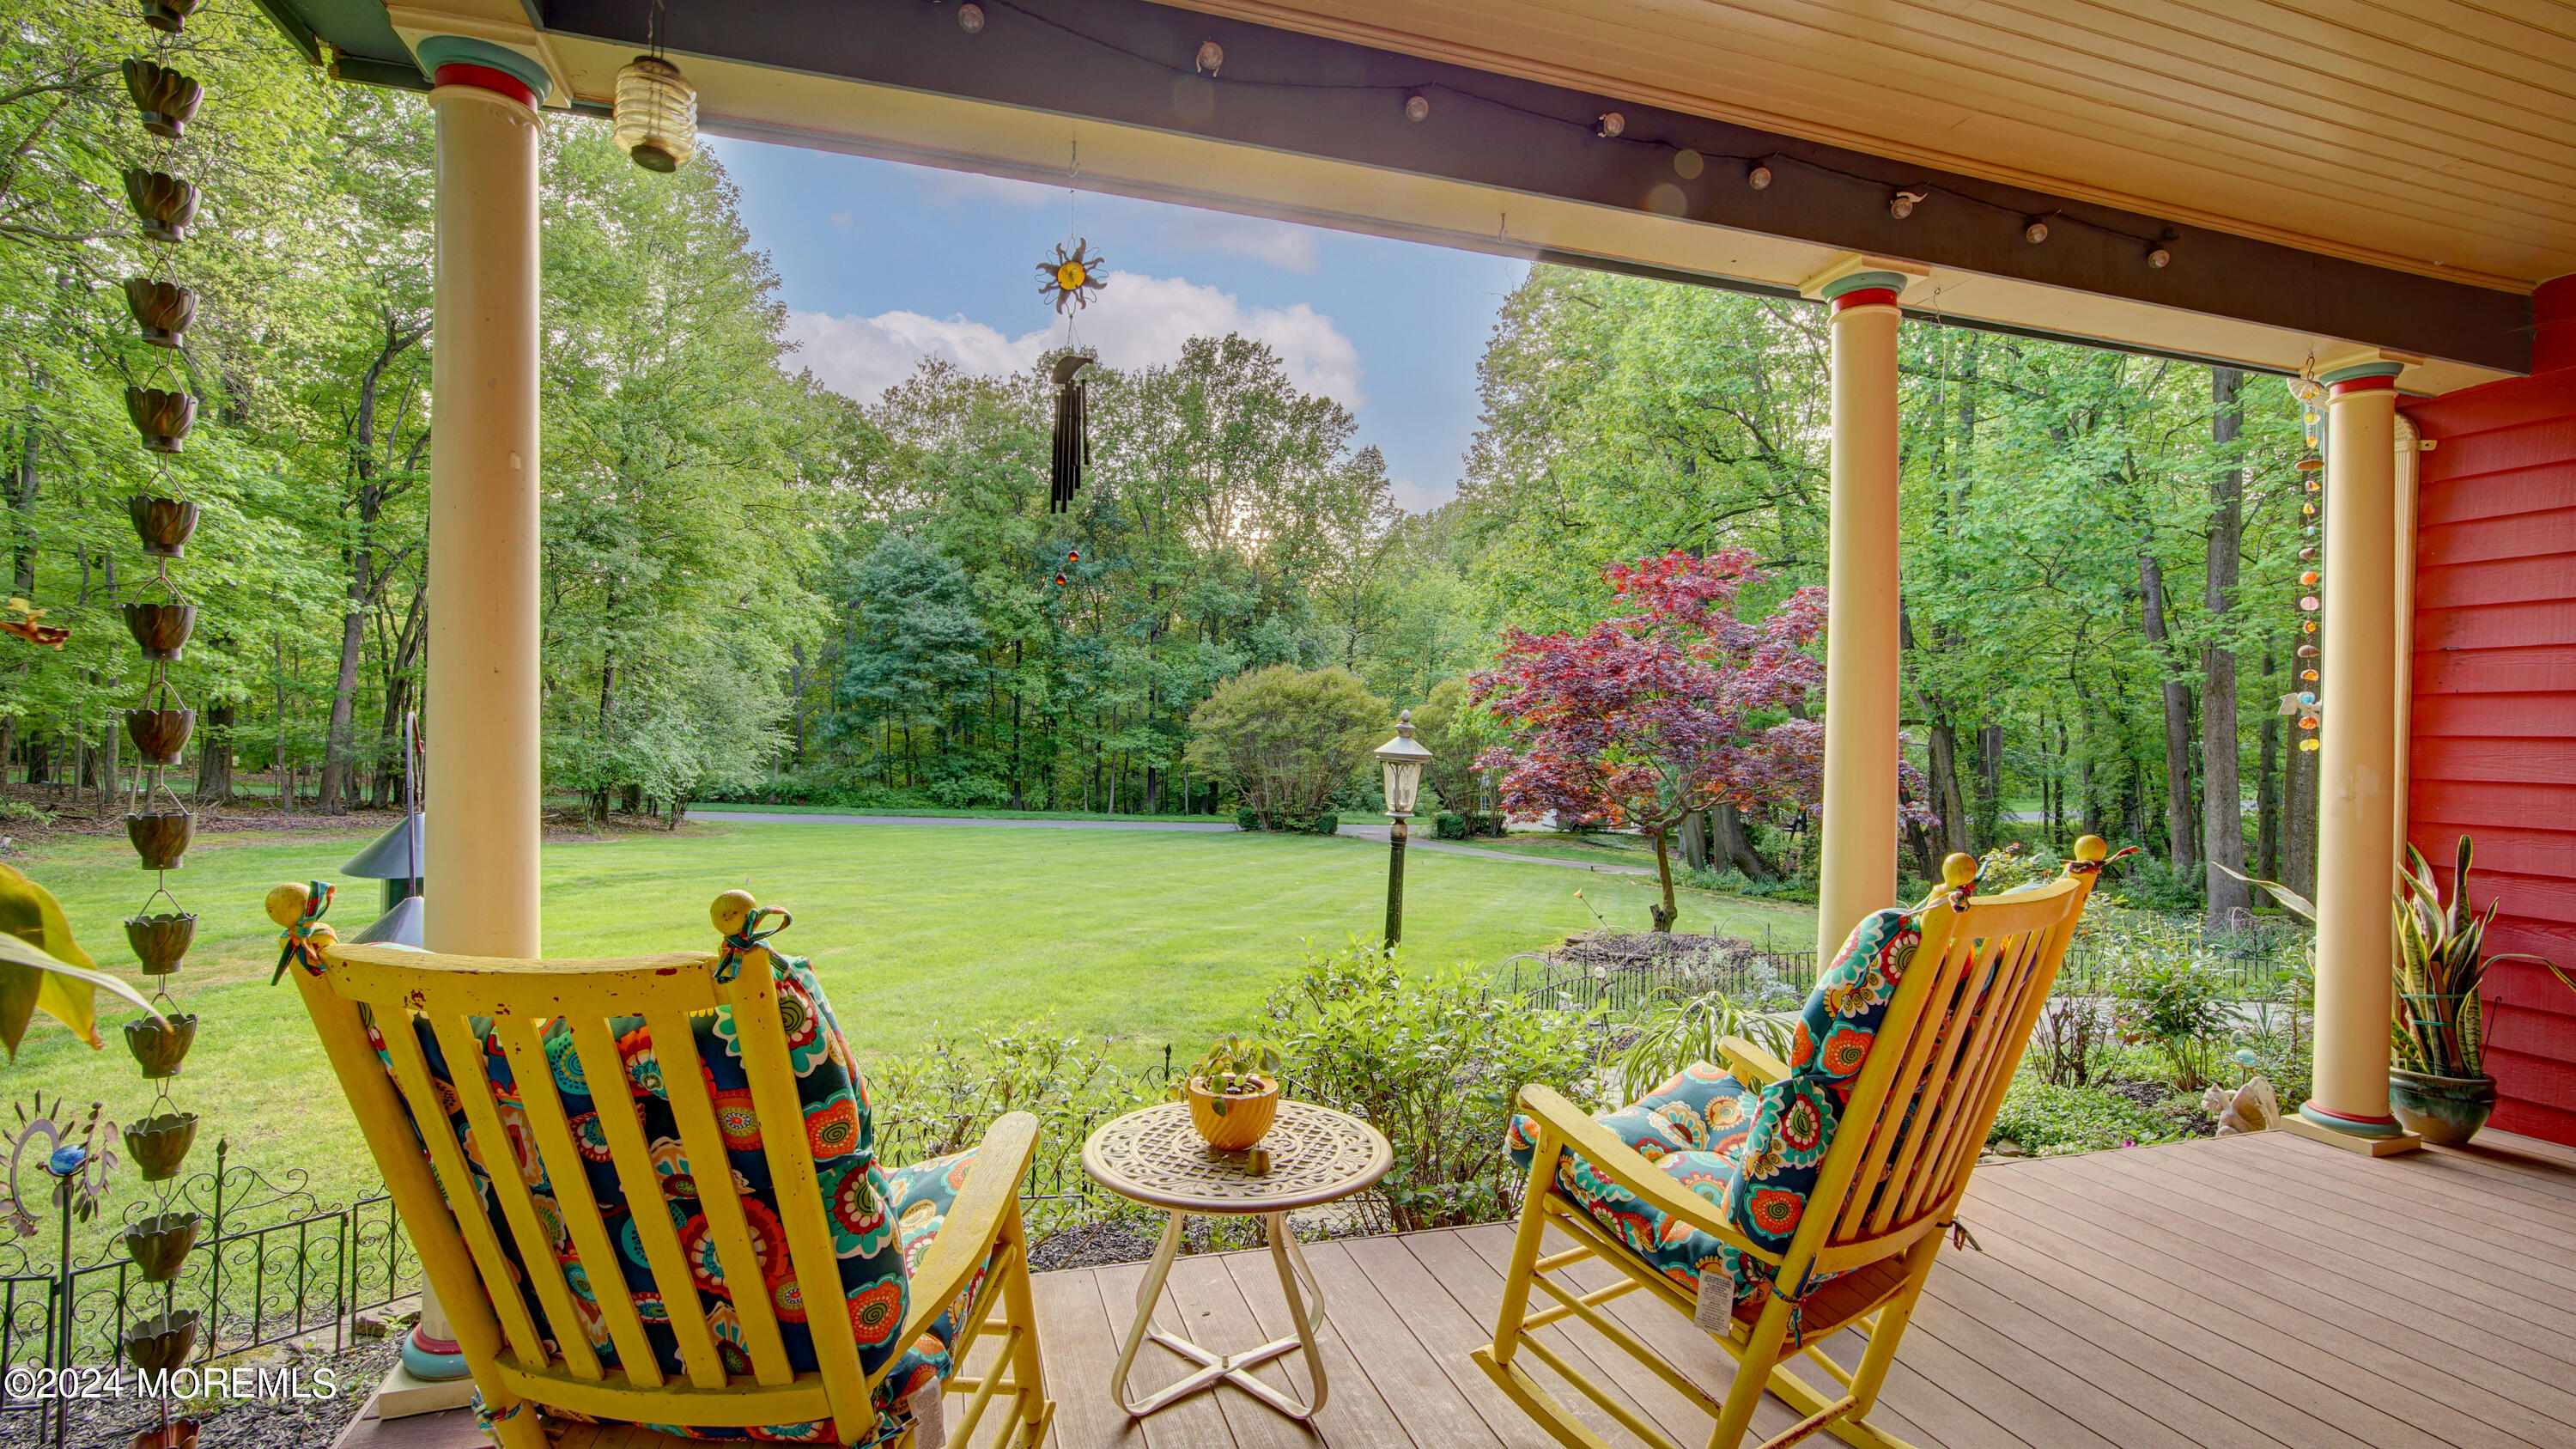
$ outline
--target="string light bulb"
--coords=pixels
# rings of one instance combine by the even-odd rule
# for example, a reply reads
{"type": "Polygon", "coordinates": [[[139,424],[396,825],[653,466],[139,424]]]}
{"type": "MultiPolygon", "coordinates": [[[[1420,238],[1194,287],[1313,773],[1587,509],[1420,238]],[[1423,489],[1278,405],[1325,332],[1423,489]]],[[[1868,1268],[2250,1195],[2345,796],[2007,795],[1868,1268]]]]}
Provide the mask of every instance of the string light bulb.
{"type": "Polygon", "coordinates": [[[1408,96],[1404,104],[1404,113],[1408,121],[1418,123],[1427,120],[1431,109],[1429,98],[1424,94],[1417,92],[1408,96]]]}
{"type": "Polygon", "coordinates": [[[1213,78],[1217,76],[1225,58],[1223,47],[1213,40],[1202,41],[1195,55],[1195,67],[1198,72],[1213,78]]]}
{"type": "Polygon", "coordinates": [[[1889,208],[1892,217],[1902,220],[1910,217],[1918,203],[1928,199],[1929,193],[1925,189],[1908,187],[1897,190],[1890,199],[1889,208]]]}
{"type": "Polygon", "coordinates": [[[2032,219],[2026,226],[2023,233],[2027,241],[2034,244],[2045,242],[2050,234],[2049,228],[2044,220],[2032,219]]]}
{"type": "Polygon", "coordinates": [[[2171,252],[2163,246],[2156,246],[2149,251],[2146,259],[2150,268],[2163,269],[2170,265],[2172,258],[2171,252]]]}
{"type": "Polygon", "coordinates": [[[979,34],[985,27],[986,17],[982,6],[969,0],[958,7],[957,21],[961,30],[968,34],[979,34]]]}
{"type": "Polygon", "coordinates": [[[1604,139],[1616,139],[1625,132],[1625,119],[1623,114],[1614,111],[1600,114],[1596,122],[1596,135],[1604,139]]]}
{"type": "Polygon", "coordinates": [[[613,134],[616,145],[642,168],[662,174],[676,171],[693,157],[695,148],[696,106],[694,90],[676,66],[653,55],[638,55],[618,73],[613,111],[613,134]]]}
{"type": "Polygon", "coordinates": [[[1765,165],[1756,162],[1749,170],[1746,177],[1749,188],[1758,191],[1767,189],[1773,182],[1773,172],[1765,165]]]}

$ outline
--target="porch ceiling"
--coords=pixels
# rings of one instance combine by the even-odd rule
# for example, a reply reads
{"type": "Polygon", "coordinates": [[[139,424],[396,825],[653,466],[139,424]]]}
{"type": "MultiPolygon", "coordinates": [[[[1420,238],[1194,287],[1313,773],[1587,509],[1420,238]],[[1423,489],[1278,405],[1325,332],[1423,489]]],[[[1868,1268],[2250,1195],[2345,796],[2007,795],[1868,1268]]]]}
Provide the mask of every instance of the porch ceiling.
{"type": "Polygon", "coordinates": [[[2547,0],[1675,0],[1174,0],[1186,7],[1617,96],[2384,265],[2520,289],[2576,270],[2576,7],[2547,0]]]}
{"type": "MultiPolygon", "coordinates": [[[[670,2],[669,40],[695,82],[706,130],[1062,184],[1078,154],[1083,187],[1475,249],[1784,291],[1853,252],[1913,259],[1927,274],[1905,297],[1916,314],[2289,372],[2359,344],[2415,357],[2401,385],[2437,394],[2527,369],[2530,285],[2576,265],[2576,20],[2541,0],[2473,7],[2437,0],[2360,24],[2342,0],[2114,0],[2084,5],[1931,0],[1245,0],[990,0],[983,34],[961,35],[950,3],[670,2]],[[1596,142],[1580,119],[1614,105],[1628,113],[1630,145],[1596,142]],[[1220,39],[1229,59],[1215,88],[1187,74],[1199,39],[1220,39]],[[1889,190],[1921,181],[1938,192],[1910,221],[1889,218],[1889,190]],[[1429,123],[1401,120],[1401,90],[1427,79],[1435,102],[1429,123]],[[1676,177],[1676,146],[1709,156],[1704,176],[1676,177]],[[1780,174],[1766,192],[1743,183],[1761,156],[1780,174]],[[2045,246],[2021,239],[2030,215],[2055,221],[2045,246]],[[2156,271],[2143,258],[2161,236],[2176,262],[2156,271]]],[[[359,0],[259,0],[290,34],[333,42],[345,78],[420,85],[402,47],[426,33],[476,34],[538,57],[559,82],[555,103],[602,107],[652,8],[638,0],[436,0],[417,8],[359,0]]]]}

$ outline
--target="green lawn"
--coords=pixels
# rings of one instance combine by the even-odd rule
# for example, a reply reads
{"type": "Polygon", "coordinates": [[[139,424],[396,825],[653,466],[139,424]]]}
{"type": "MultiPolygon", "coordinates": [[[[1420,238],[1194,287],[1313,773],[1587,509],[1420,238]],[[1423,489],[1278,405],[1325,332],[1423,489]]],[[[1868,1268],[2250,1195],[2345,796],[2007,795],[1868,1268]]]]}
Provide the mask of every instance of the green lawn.
{"type": "MultiPolygon", "coordinates": [[[[1640,837],[1612,834],[1589,836],[1549,833],[1545,834],[1520,834],[1499,838],[1480,838],[1454,843],[1512,854],[1585,863],[1654,868],[1655,857],[1651,842],[1640,837]]],[[[1677,876],[1684,869],[1677,851],[1673,863],[1677,876]]]]}
{"type": "MultiPolygon", "coordinates": [[[[1249,1020],[1269,986],[1295,967],[1305,938],[1329,945],[1381,925],[1386,851],[1369,841],[1264,834],[746,824],[546,846],[546,950],[556,956],[612,955],[714,945],[705,907],[718,890],[740,885],[797,916],[779,945],[811,957],[861,1055],[906,1049],[934,1029],[1051,1018],[1062,1028],[1112,1038],[1121,1057],[1140,1064],[1249,1020]]],[[[333,876],[368,834],[239,834],[201,835],[172,888],[204,918],[178,994],[202,1018],[198,1042],[173,1097],[208,1118],[199,1156],[217,1134],[231,1139],[235,1160],[263,1168],[306,1167],[328,1197],[372,1178],[292,990],[267,985],[276,947],[259,900],[277,880],[333,876]]],[[[1652,882],[1428,852],[1408,856],[1406,945],[1416,960],[1495,960],[1595,924],[1577,888],[1618,927],[1643,929],[1652,882]]],[[[122,839],[55,837],[12,861],[59,895],[81,940],[108,970],[133,970],[119,925],[151,886],[122,839]]],[[[121,1121],[139,1116],[148,1096],[111,1022],[98,1055],[41,1019],[5,1076],[12,1098],[37,1090],[105,1100],[121,1121]]],[[[1796,908],[1686,892],[1681,929],[1805,939],[1813,915],[1796,908]]],[[[349,932],[373,917],[376,883],[346,881],[332,920],[349,932]]]]}
{"type": "Polygon", "coordinates": [[[1127,814],[975,808],[966,809],[722,802],[699,802],[689,807],[693,812],[720,813],[898,816],[902,817],[1087,821],[1117,821],[1158,823],[1234,824],[1233,815],[1127,814]]]}

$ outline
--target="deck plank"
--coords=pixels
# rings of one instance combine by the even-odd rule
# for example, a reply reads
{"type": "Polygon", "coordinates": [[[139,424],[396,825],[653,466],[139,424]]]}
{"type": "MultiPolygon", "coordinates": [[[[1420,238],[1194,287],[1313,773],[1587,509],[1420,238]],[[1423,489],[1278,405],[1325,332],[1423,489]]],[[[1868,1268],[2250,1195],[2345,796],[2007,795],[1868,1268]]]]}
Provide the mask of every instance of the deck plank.
{"type": "Polygon", "coordinates": [[[2509,1415],[2430,1397],[2408,1385],[2452,1381],[2384,1345],[2319,1317],[2314,1296],[2294,1294],[2308,1303],[2278,1301],[2229,1279],[2243,1271],[2244,1259],[2202,1236],[2182,1241],[2153,1231],[2033,1173],[2012,1173],[2010,1187],[1980,1182],[1977,1189],[1990,1205],[2065,1229],[2068,1235],[2044,1234],[2089,1271],[2210,1322],[2249,1347],[2275,1356],[2342,1394],[2382,1406],[2456,1449],[2515,1449],[2535,1442],[2520,1430],[2537,1428],[2542,1417],[2525,1410],[2509,1415]]]}
{"type": "MultiPolygon", "coordinates": [[[[1328,1395],[1325,1408],[1310,1421],[1318,1437],[1333,1449],[1426,1449],[1386,1400],[1332,1317],[1338,1305],[1329,1289],[1325,1291],[1326,1322],[1317,1328],[1317,1355],[1327,1375],[1328,1395]]],[[[1263,1341],[1289,1337],[1295,1332],[1273,1260],[1267,1252],[1224,1255],[1224,1261],[1263,1341]]],[[[1263,1380],[1296,1398],[1303,1398],[1308,1380],[1301,1353],[1292,1353],[1264,1367],[1263,1380]]],[[[1444,1438],[1438,1449],[1451,1449],[1451,1441],[1444,1438]]]]}
{"type": "MultiPolygon", "coordinates": [[[[2374,1270],[2369,1255],[2349,1252],[2299,1266],[2295,1275],[2269,1251],[2236,1255],[2224,1270],[2227,1287],[2315,1319],[2314,1334],[2356,1345],[2355,1360],[2394,1374],[2413,1366],[2489,1390],[2488,1422],[2544,1444],[2576,1442],[2576,1394],[2549,1380],[2553,1365],[2509,1338],[2480,1330],[2404,1291],[2384,1289],[2367,1280],[2374,1270]]],[[[2099,1189],[2084,1198],[2086,1214],[2129,1240],[2164,1246],[2166,1252],[2206,1274],[2212,1236],[2213,1210],[2187,1205],[2171,1193],[2151,1198],[2133,1193],[2116,1170],[2078,1161],[2081,1185],[2099,1189]]],[[[2284,1244],[2293,1234],[2254,1222],[2251,1230],[2263,1243],[2284,1244]]]]}
{"type": "MultiPolygon", "coordinates": [[[[1187,1396],[1141,1420],[1147,1449],[1237,1449],[1228,1420],[1214,1398],[1204,1393],[1187,1396]]],[[[1109,1341],[1113,1367],[1116,1347],[1131,1323],[1137,1293],[1143,1283],[1147,1265],[1140,1262],[1093,1270],[1105,1317],[1114,1329],[1109,1341]]],[[[1149,1340],[1140,1347],[1128,1388],[1139,1399],[1179,1379],[1196,1365],[1149,1340]]],[[[1168,1287],[1157,1306],[1167,1326],[1175,1326],[1176,1320],[1168,1287]]],[[[1099,1380],[1107,1393],[1111,1375],[1105,1371],[1099,1380]]]]}
{"type": "MultiPolygon", "coordinates": [[[[1224,1260],[1247,1254],[1210,1254],[1184,1257],[1175,1262],[1168,1286],[1173,1309],[1165,1323],[1184,1337],[1217,1355],[1247,1351],[1269,1341],[1224,1260]]],[[[1278,1413],[1231,1384],[1221,1383],[1204,1395],[1215,1403],[1226,1421],[1238,1449],[1307,1449],[1317,1437],[1302,1425],[1278,1413]]],[[[1303,1355],[1294,1355],[1296,1388],[1278,1359],[1257,1367],[1253,1375],[1274,1390],[1303,1399],[1303,1355]]]]}
{"type": "Polygon", "coordinates": [[[2450,1254],[2422,1255],[2417,1231],[2372,1210],[2371,1204],[2333,1196],[2284,1175],[2209,1171],[2192,1158],[2177,1158],[2168,1164],[2103,1162],[2099,1170],[2127,1175],[2134,1191],[2168,1191],[2197,1204],[2216,1221],[2266,1238],[2266,1250],[2333,1268],[2350,1261],[2388,1291],[2415,1296],[2433,1291],[2445,1297],[2443,1309],[2493,1332],[2518,1336],[2539,1333],[2576,1340],[2576,1311],[2566,1306],[2576,1290],[2576,1271],[2543,1272],[2538,1264],[2516,1273],[2450,1254]],[[2346,1242],[2381,1250],[2358,1261],[2313,1237],[2318,1226],[2333,1226],[2346,1242]],[[2274,1233],[2277,1224],[2298,1223],[2296,1232],[2274,1233]],[[2289,1240],[2283,1248],[2272,1247],[2283,1235],[2289,1240]]]}
{"type": "MultiPolygon", "coordinates": [[[[2504,1137],[2486,1148],[2371,1163],[2281,1133],[1995,1165],[1979,1171],[1961,1213],[1985,1251],[1944,1251],[1881,1397],[1880,1424],[1924,1449],[2532,1449],[2576,1444],[2576,1152],[2504,1137]],[[2469,1250],[2424,1253],[2418,1225],[2436,1219],[2469,1250]]],[[[1141,1266],[1039,1276],[1058,1449],[1555,1449],[1466,1355],[1489,1339],[1511,1229],[1496,1226],[1316,1244],[1308,1256],[1332,1306],[1323,1349],[1335,1396],[1313,1435],[1228,1390],[1130,1427],[1106,1397],[1105,1379],[1141,1266]]],[[[1193,1336],[1223,1348],[1285,1334],[1284,1310],[1266,1253],[1185,1260],[1174,1281],[1193,1336]]],[[[1554,1346],[1685,1445],[1706,1440],[1706,1416],[1587,1325],[1567,1321],[1543,1331],[1554,1346]]],[[[1661,1302],[1639,1292],[1606,1304],[1610,1317],[1672,1354],[1675,1367],[1707,1393],[1723,1394],[1733,1362],[1661,1302]]],[[[1635,1443],[1581,1395],[1551,1382],[1559,1397],[1615,1445],[1635,1443]]],[[[1755,1434],[1787,1428],[1788,1410],[1766,1399],[1755,1434]]],[[[1846,1333],[1828,1349],[1851,1363],[1859,1340],[1846,1333]]],[[[1572,1276],[1594,1286],[1610,1268],[1591,1263],[1572,1276]]],[[[1178,1367],[1155,1350],[1149,1379],[1178,1367]]]]}

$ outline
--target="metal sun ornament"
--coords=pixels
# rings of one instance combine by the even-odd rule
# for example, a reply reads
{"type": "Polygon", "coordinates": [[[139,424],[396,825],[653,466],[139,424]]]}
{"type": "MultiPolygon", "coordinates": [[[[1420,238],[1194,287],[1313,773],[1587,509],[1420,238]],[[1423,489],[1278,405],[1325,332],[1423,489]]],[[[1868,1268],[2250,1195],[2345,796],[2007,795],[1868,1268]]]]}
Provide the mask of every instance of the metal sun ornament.
{"type": "Polygon", "coordinates": [[[1088,305],[1090,295],[1106,285],[1099,271],[1105,264],[1105,257],[1089,256],[1087,238],[1082,238],[1069,255],[1061,244],[1056,245],[1054,259],[1035,264],[1041,280],[1039,290],[1041,298],[1050,298],[1057,313],[1066,314],[1068,305],[1077,312],[1088,305]]]}

